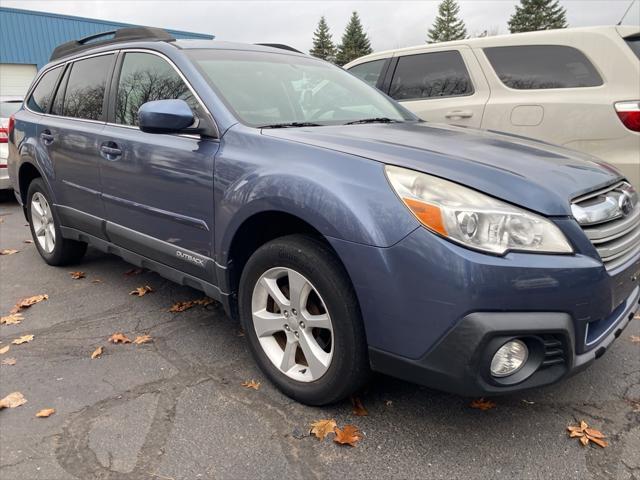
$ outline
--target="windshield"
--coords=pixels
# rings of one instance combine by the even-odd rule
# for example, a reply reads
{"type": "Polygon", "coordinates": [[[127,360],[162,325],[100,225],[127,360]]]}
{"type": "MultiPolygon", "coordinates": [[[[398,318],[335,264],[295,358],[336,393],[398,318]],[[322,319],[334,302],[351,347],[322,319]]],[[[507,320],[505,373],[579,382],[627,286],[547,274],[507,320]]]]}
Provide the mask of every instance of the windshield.
{"type": "Polygon", "coordinates": [[[254,127],[279,126],[333,125],[364,121],[399,122],[417,119],[377,90],[343,70],[327,63],[310,58],[282,54],[244,51],[210,50],[189,50],[188,54],[199,67],[208,81],[242,122],[254,127]]]}
{"type": "Polygon", "coordinates": [[[0,102],[0,118],[7,118],[18,111],[22,103],[21,101],[6,101],[4,102],[0,102]]]}

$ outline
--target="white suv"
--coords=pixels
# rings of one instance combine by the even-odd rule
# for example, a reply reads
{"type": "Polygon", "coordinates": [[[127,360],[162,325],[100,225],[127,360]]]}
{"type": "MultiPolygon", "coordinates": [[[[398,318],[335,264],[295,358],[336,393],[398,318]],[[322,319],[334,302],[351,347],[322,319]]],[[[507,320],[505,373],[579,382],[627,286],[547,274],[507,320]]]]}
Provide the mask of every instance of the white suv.
{"type": "Polygon", "coordinates": [[[377,53],[360,58],[344,66],[350,72],[385,92],[425,120],[505,132],[534,138],[592,154],[614,165],[638,187],[640,187],[640,27],[609,26],[543,31],[430,44],[377,53]]]}

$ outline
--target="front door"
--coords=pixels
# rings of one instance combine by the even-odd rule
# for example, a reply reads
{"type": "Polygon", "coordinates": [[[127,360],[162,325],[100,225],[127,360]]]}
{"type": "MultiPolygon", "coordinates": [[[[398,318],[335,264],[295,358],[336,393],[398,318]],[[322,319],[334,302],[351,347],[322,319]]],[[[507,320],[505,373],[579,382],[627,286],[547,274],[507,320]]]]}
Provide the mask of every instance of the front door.
{"type": "Polygon", "coordinates": [[[470,48],[463,46],[454,48],[430,48],[428,52],[398,56],[388,94],[422,119],[432,122],[444,123],[479,128],[481,124],[485,106],[489,98],[489,87],[480,69],[478,62],[470,48]]]}
{"type": "Polygon", "coordinates": [[[206,115],[191,89],[182,79],[172,64],[160,55],[144,52],[127,52],[121,54],[114,84],[115,95],[111,121],[105,128],[100,167],[107,220],[107,231],[111,241],[125,248],[208,281],[213,281],[213,180],[214,158],[219,146],[218,141],[193,135],[147,134],[139,130],[137,114],[139,107],[148,101],[166,99],[183,99],[190,105],[196,116],[206,115]]]}

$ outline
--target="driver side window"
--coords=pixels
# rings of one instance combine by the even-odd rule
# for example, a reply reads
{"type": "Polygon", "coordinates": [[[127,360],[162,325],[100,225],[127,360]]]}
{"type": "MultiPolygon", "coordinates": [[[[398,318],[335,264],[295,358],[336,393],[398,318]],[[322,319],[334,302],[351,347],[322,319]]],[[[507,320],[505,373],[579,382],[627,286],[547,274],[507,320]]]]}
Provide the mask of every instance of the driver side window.
{"type": "Polygon", "coordinates": [[[117,124],[138,126],[138,109],[145,103],[150,101],[170,99],[181,99],[187,102],[197,116],[201,108],[188,87],[172,66],[159,56],[150,53],[132,52],[125,54],[120,73],[117,90],[115,118],[117,124]]]}

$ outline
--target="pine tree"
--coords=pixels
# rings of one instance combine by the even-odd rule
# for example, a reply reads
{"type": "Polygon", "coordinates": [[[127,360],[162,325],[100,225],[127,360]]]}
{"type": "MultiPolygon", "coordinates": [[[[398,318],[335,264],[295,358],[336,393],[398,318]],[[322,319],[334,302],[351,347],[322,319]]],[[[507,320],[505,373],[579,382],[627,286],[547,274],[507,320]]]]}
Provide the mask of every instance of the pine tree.
{"type": "Polygon", "coordinates": [[[324,16],[322,16],[314,33],[313,40],[313,46],[309,53],[313,56],[331,62],[335,61],[337,50],[332,40],[332,37],[324,16]]]}
{"type": "Polygon", "coordinates": [[[456,0],[444,0],[439,4],[438,11],[438,15],[435,20],[432,28],[428,30],[428,37],[427,42],[430,43],[463,39],[468,35],[463,20],[458,18],[459,11],[459,7],[456,0]]]}
{"type": "Polygon", "coordinates": [[[560,5],[559,0],[520,0],[520,5],[516,5],[516,10],[508,22],[509,29],[511,33],[564,28],[568,26],[566,20],[566,9],[560,5]]]}
{"type": "Polygon", "coordinates": [[[343,65],[359,57],[372,53],[372,49],[367,35],[364,30],[357,12],[354,11],[346,28],[341,40],[341,44],[338,46],[338,50],[335,62],[339,65],[343,65]]]}

